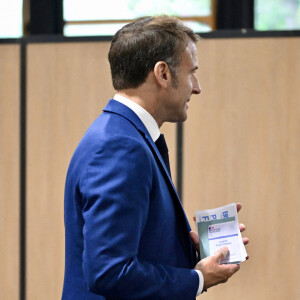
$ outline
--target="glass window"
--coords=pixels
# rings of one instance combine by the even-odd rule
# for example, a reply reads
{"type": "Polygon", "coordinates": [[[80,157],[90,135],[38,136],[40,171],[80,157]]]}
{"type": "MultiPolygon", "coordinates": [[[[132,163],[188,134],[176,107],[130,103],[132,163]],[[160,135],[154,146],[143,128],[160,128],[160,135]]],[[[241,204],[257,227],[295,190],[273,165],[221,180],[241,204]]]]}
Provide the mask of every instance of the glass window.
{"type": "Polygon", "coordinates": [[[21,37],[23,33],[23,29],[22,22],[23,22],[22,9],[23,1],[21,0],[0,0],[0,38],[17,38],[21,37]]]}
{"type": "Polygon", "coordinates": [[[107,1],[103,6],[103,2],[98,0],[64,0],[64,19],[66,23],[64,30],[64,34],[68,36],[81,35],[113,35],[120,28],[131,20],[146,15],[152,15],[167,14],[189,19],[186,22],[188,26],[192,27],[194,31],[198,32],[211,30],[209,25],[198,22],[194,17],[210,15],[211,9],[211,0],[167,0],[163,1],[159,0],[115,0],[107,1]]]}
{"type": "Polygon", "coordinates": [[[255,0],[255,30],[300,30],[300,0],[255,0]]]}

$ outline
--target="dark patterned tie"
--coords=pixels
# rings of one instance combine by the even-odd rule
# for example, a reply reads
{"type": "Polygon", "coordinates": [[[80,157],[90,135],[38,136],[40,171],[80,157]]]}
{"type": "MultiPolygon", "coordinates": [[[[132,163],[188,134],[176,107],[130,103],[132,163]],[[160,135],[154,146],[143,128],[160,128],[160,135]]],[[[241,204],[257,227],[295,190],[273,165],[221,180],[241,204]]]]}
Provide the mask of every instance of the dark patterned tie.
{"type": "Polygon", "coordinates": [[[161,134],[158,139],[157,139],[155,143],[161,155],[166,166],[168,170],[170,175],[171,175],[169,160],[168,149],[165,139],[163,134],[161,134]]]}

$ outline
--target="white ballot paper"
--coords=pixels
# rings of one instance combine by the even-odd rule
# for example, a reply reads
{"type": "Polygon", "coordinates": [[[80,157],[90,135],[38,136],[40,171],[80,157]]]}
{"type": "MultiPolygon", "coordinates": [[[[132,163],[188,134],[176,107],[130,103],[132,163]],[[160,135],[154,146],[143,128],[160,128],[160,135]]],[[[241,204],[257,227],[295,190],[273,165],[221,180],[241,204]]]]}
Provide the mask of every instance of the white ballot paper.
{"type": "Polygon", "coordinates": [[[196,212],[196,223],[199,235],[200,257],[202,259],[208,256],[214,255],[219,249],[225,246],[229,248],[229,255],[221,262],[222,264],[231,263],[239,263],[245,261],[247,256],[246,250],[242,240],[242,237],[239,229],[237,212],[235,203],[232,203],[225,206],[213,209],[203,210],[196,212]]]}

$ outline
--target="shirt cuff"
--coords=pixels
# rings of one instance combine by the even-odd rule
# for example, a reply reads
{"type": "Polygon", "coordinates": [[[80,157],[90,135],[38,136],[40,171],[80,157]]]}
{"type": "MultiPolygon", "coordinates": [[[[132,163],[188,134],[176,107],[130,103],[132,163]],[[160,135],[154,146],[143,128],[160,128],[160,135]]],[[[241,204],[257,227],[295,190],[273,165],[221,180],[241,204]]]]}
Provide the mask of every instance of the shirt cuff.
{"type": "Polygon", "coordinates": [[[203,291],[204,282],[204,278],[202,272],[198,270],[195,270],[197,273],[199,277],[199,285],[198,290],[196,296],[200,295],[203,291]]]}

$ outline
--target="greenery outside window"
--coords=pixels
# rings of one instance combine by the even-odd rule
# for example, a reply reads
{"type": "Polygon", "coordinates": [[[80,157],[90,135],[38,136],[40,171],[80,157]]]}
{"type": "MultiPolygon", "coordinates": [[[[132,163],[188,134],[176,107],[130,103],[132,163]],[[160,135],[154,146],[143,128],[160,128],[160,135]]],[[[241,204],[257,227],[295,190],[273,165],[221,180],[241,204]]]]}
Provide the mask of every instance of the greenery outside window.
{"type": "Polygon", "coordinates": [[[100,0],[64,0],[64,19],[65,23],[64,32],[65,36],[84,35],[114,35],[117,30],[132,20],[147,15],[157,15],[164,14],[173,15],[180,18],[196,32],[209,31],[215,27],[211,16],[214,11],[213,3],[216,1],[212,0],[159,0],[117,0],[105,2],[105,6],[100,0]]]}
{"type": "Polygon", "coordinates": [[[255,18],[255,29],[264,31],[269,30],[300,30],[300,0],[255,0],[255,10],[254,14],[255,18]]]}

